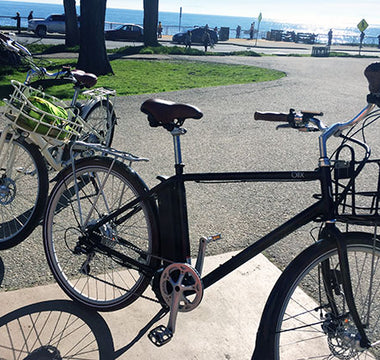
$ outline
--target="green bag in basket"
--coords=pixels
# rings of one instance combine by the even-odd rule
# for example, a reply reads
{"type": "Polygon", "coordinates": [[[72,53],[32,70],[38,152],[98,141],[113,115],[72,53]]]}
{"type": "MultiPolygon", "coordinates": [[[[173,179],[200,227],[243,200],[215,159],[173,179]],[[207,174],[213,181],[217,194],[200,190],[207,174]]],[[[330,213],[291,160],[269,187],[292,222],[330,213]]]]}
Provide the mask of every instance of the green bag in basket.
{"type": "Polygon", "coordinates": [[[17,124],[28,130],[34,131],[40,134],[55,137],[62,140],[69,134],[63,129],[64,121],[68,119],[68,115],[67,111],[63,108],[52,103],[43,98],[35,96],[30,96],[28,99],[32,105],[36,108],[41,110],[45,113],[48,113],[43,116],[43,113],[37,111],[30,107],[24,106],[23,112],[30,117],[20,115],[19,119],[17,120],[17,124]],[[44,122],[48,124],[54,125],[56,127],[62,127],[62,130],[54,129],[47,125],[43,125],[44,122]],[[40,124],[36,128],[37,122],[30,118],[33,118],[39,121],[41,120],[40,124]],[[51,114],[55,116],[46,115],[51,114]]]}

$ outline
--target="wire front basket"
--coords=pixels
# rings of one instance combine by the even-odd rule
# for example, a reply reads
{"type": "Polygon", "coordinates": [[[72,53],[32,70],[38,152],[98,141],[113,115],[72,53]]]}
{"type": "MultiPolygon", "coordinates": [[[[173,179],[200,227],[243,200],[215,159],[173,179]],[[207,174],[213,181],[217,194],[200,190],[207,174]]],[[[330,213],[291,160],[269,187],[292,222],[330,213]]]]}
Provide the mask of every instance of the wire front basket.
{"type": "Polygon", "coordinates": [[[7,104],[5,115],[16,126],[22,130],[39,134],[46,137],[60,140],[67,141],[80,134],[82,129],[83,123],[67,106],[64,102],[37,89],[25,85],[12,79],[11,83],[14,89],[9,99],[6,100],[7,104]]]}
{"type": "MultiPolygon", "coordinates": [[[[343,223],[355,225],[368,226],[375,226],[380,225],[380,212],[379,208],[380,196],[380,158],[370,159],[371,154],[371,150],[368,143],[377,141],[378,128],[375,126],[380,118],[380,109],[376,109],[367,115],[365,119],[361,122],[359,126],[353,127],[345,134],[339,134],[342,141],[330,158],[333,185],[332,192],[335,210],[336,220],[343,223]]],[[[322,194],[314,194],[315,198],[320,199],[322,194]]]]}
{"type": "Polygon", "coordinates": [[[352,160],[348,162],[335,161],[334,172],[334,199],[336,206],[338,221],[351,224],[372,226],[380,224],[379,202],[380,200],[380,159],[367,161],[363,172],[356,174],[357,167],[362,163],[352,160]]]}

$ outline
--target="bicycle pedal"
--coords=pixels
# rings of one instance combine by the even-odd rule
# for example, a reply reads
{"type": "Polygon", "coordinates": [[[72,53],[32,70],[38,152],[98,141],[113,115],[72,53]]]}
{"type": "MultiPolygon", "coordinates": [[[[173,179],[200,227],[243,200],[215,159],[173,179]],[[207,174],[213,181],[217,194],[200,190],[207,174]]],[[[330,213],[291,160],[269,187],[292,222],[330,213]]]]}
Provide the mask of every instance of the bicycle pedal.
{"type": "Polygon", "coordinates": [[[222,237],[220,233],[212,235],[211,235],[206,238],[207,239],[207,243],[209,243],[217,241],[222,239],[222,237]]]}
{"type": "Polygon", "coordinates": [[[151,341],[152,343],[158,347],[160,347],[164,345],[169,342],[172,338],[173,336],[173,332],[167,327],[163,325],[161,325],[149,331],[148,337],[151,341]]]}

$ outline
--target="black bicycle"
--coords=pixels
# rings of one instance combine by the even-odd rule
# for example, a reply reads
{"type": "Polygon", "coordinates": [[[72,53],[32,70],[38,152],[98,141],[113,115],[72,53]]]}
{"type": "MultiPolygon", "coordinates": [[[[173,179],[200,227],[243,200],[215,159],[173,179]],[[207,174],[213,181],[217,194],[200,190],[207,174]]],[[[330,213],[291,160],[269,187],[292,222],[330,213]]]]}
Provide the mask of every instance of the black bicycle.
{"type": "Polygon", "coordinates": [[[376,64],[367,68],[365,73],[371,86],[367,106],[352,120],[327,126],[317,119],[322,113],[307,112],[297,113],[293,110],[288,113],[255,113],[255,119],[284,122],[280,127],[289,127],[303,131],[320,131],[319,142],[320,155],[318,168],[312,171],[185,173],[182,160],[180,138],[187,131],[182,127],[186,119],[201,119],[202,112],[194,106],[155,99],[146,100],[140,109],[147,114],[151,127],[162,127],[171,133],[174,140],[175,174],[168,178],[160,176],[158,185],[149,190],[137,173],[123,162],[137,160],[114,150],[99,149],[109,155],[78,160],[61,172],[50,196],[44,221],[44,245],[49,265],[59,285],[73,299],[96,310],[109,311],[127,306],[140,297],[149,298],[144,292],[150,283],[155,295],[154,301],[163,305],[157,320],[170,311],[168,324],[159,326],[149,332],[149,337],[155,345],[162,346],[171,339],[175,330],[177,314],[195,309],[201,301],[204,290],[269,247],[308,223],[317,222],[319,229],[317,241],[297,256],[282,273],[267,301],[257,335],[253,359],[380,359],[380,242],[375,228],[380,222],[379,205],[380,183],[373,191],[357,189],[359,176],[366,164],[379,167],[380,161],[370,159],[370,149],[365,140],[365,130],[379,118],[380,92],[380,67],[376,64]],[[319,182],[321,190],[313,204],[203,277],[202,273],[206,244],[219,236],[201,237],[195,266],[191,265],[191,258],[185,188],[187,182],[208,183],[285,182],[319,182]],[[352,232],[337,226],[337,222],[371,226],[375,231],[352,232]],[[341,145],[328,157],[327,141],[333,136],[342,138],[341,145]],[[362,205],[361,198],[368,201],[362,205]]]}

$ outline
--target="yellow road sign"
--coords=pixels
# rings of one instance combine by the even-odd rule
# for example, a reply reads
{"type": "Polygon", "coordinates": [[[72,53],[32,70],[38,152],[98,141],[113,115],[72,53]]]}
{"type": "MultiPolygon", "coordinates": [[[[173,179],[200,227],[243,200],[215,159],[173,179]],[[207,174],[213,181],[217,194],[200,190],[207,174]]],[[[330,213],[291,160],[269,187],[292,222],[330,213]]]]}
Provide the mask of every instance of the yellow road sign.
{"type": "Polygon", "coordinates": [[[365,19],[362,19],[358,24],[357,26],[360,31],[362,32],[367,29],[368,25],[369,26],[365,19]]]}

